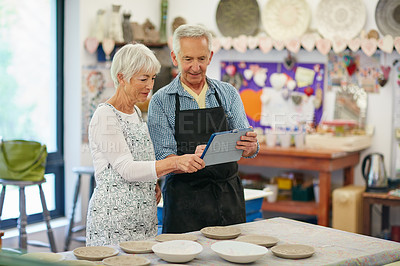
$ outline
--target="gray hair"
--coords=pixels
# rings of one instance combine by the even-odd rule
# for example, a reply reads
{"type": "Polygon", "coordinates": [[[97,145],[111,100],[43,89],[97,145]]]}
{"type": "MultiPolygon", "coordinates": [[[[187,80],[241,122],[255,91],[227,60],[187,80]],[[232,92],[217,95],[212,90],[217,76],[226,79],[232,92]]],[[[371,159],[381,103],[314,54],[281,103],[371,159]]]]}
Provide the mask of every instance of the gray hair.
{"type": "Polygon", "coordinates": [[[200,25],[195,25],[185,24],[180,26],[174,31],[173,38],[173,50],[176,56],[180,51],[180,40],[183,38],[202,38],[202,37],[206,38],[206,39],[208,43],[208,48],[211,53],[212,49],[212,36],[211,32],[204,27],[200,25]]]}
{"type": "Polygon", "coordinates": [[[111,76],[114,83],[115,88],[119,87],[119,82],[117,76],[120,72],[123,76],[129,83],[133,75],[138,73],[142,71],[149,73],[154,72],[159,73],[161,66],[160,62],[157,59],[153,51],[152,52],[149,48],[142,44],[136,43],[138,44],[127,44],[120,48],[114,55],[111,67],[111,76]]]}

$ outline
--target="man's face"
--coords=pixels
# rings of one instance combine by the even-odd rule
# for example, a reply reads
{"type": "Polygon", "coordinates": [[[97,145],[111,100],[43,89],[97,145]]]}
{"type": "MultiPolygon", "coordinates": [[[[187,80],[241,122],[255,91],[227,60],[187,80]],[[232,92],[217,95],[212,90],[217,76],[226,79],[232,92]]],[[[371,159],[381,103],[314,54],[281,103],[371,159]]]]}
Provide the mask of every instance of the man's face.
{"type": "Polygon", "coordinates": [[[181,48],[178,55],[171,51],[171,55],[174,65],[178,67],[181,73],[181,81],[186,85],[193,89],[202,89],[206,81],[206,74],[207,66],[210,64],[213,53],[208,50],[208,46],[207,39],[204,37],[200,38],[181,38],[180,43],[181,48]]]}

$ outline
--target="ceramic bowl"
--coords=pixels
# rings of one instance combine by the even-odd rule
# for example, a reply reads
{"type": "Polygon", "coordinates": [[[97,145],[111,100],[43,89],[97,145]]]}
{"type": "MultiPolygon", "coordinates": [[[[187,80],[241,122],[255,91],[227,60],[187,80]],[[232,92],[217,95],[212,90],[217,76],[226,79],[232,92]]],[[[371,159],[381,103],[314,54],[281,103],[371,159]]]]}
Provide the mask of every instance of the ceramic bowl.
{"type": "Polygon", "coordinates": [[[157,244],[152,247],[153,252],[159,257],[164,260],[168,262],[177,263],[182,263],[187,262],[192,260],[199,254],[200,254],[203,248],[199,243],[193,241],[185,240],[171,240],[173,241],[168,241],[157,244]]]}
{"type": "Polygon", "coordinates": [[[211,249],[215,252],[222,258],[228,261],[236,263],[251,263],[259,259],[268,253],[268,248],[264,247],[254,244],[243,242],[229,240],[217,242],[211,245],[211,249]]]}

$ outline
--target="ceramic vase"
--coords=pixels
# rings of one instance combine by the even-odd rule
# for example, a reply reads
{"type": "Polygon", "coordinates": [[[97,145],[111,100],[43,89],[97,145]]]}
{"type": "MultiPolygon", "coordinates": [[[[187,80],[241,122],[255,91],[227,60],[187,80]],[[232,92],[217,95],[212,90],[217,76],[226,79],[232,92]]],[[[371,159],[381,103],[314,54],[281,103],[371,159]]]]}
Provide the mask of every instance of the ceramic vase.
{"type": "Polygon", "coordinates": [[[167,41],[167,31],[166,27],[167,21],[168,0],[161,0],[161,22],[159,34],[160,34],[160,42],[162,43],[166,43],[167,41]]]}
{"type": "Polygon", "coordinates": [[[121,17],[119,11],[121,6],[119,5],[112,5],[112,9],[110,25],[109,32],[109,38],[113,39],[116,42],[122,42],[124,41],[123,37],[122,26],[121,17]]]}
{"type": "Polygon", "coordinates": [[[101,9],[100,8],[97,12],[96,19],[96,24],[94,28],[94,32],[93,36],[99,41],[97,42],[102,42],[104,38],[105,28],[105,10],[101,9]]]}
{"type": "Polygon", "coordinates": [[[123,34],[124,41],[127,43],[131,43],[133,40],[133,33],[132,28],[130,23],[130,19],[131,15],[130,13],[124,13],[123,16],[123,20],[122,24],[123,34]]]}

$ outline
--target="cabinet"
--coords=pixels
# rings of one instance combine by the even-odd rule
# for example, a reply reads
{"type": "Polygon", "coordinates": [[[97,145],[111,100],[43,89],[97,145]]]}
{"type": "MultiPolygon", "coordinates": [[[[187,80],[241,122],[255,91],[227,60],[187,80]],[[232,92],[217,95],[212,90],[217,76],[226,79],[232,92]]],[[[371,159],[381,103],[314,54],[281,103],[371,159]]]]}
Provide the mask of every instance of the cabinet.
{"type": "Polygon", "coordinates": [[[330,195],[331,185],[331,175],[334,170],[343,170],[344,181],[344,185],[348,185],[353,184],[354,178],[354,166],[358,164],[360,156],[360,151],[351,152],[347,152],[324,149],[312,149],[308,148],[300,149],[293,147],[286,148],[278,147],[268,147],[265,145],[260,145],[260,150],[258,156],[252,159],[248,159],[242,158],[239,162],[240,165],[244,165],[264,167],[283,168],[302,170],[308,170],[317,171],[319,176],[319,203],[315,202],[286,201],[278,201],[271,203],[264,200],[261,210],[270,211],[292,213],[311,215],[317,216],[318,224],[324,226],[329,226],[330,195]]]}

